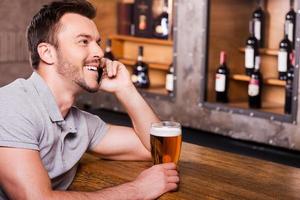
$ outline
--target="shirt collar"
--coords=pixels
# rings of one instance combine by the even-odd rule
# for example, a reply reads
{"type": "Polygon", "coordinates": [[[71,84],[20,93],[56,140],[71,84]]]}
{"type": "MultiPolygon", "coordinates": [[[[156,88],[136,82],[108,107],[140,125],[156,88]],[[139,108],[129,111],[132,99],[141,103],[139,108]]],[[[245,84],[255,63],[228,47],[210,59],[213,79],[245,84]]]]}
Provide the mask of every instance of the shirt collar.
{"type": "Polygon", "coordinates": [[[31,81],[41,99],[49,114],[51,120],[54,122],[64,121],[64,120],[60,111],[53,95],[50,89],[42,78],[37,72],[33,72],[29,79],[27,80],[31,81]]]}

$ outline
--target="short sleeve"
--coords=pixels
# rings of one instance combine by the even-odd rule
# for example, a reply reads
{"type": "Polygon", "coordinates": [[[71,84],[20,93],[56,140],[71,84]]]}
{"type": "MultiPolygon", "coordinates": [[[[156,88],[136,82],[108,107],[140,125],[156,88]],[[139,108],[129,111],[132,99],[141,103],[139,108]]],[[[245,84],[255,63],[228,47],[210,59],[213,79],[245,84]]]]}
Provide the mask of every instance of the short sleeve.
{"type": "MultiPolygon", "coordinates": [[[[19,112],[15,112],[11,110],[7,113],[1,113],[0,116],[0,146],[5,147],[25,148],[28,149],[39,150],[39,148],[37,134],[38,131],[33,121],[33,117],[29,114],[19,112]]],[[[10,108],[13,109],[14,111],[14,108],[10,108]]]]}
{"type": "Polygon", "coordinates": [[[96,115],[84,111],[80,111],[85,114],[86,121],[88,128],[89,141],[88,150],[90,150],[94,148],[101,140],[106,134],[108,130],[108,124],[104,122],[101,118],[96,115]]]}
{"type": "Polygon", "coordinates": [[[108,125],[101,119],[97,116],[96,117],[98,118],[96,123],[98,124],[93,132],[92,131],[90,143],[88,149],[90,150],[96,146],[106,134],[108,129],[108,125]]]}

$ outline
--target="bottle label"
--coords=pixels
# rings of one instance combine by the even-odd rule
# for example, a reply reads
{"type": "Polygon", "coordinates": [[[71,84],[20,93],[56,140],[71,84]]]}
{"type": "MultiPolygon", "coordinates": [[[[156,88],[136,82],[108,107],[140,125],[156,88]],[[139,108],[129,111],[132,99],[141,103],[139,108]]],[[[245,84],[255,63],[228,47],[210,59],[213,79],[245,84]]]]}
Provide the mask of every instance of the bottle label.
{"type": "Polygon", "coordinates": [[[256,40],[261,40],[261,22],[259,20],[255,20],[254,23],[254,36],[258,39],[256,40]]]}
{"type": "Polygon", "coordinates": [[[131,79],[133,83],[137,83],[138,82],[138,78],[137,75],[133,74],[131,77],[131,79]]]}
{"type": "Polygon", "coordinates": [[[288,53],[284,50],[280,49],[278,55],[278,71],[281,72],[285,72],[287,71],[287,67],[288,53]]]}
{"type": "Polygon", "coordinates": [[[248,95],[252,97],[255,96],[259,95],[259,80],[253,79],[251,79],[248,87],[248,95]]]}
{"type": "Polygon", "coordinates": [[[294,26],[292,22],[290,21],[286,22],[288,23],[288,34],[287,32],[288,36],[288,38],[292,43],[293,41],[294,32],[293,29],[294,31],[294,26]]]}
{"type": "Polygon", "coordinates": [[[140,15],[139,18],[139,26],[138,26],[140,30],[145,30],[147,27],[146,16],[144,15],[140,15]]]}
{"type": "Polygon", "coordinates": [[[246,47],[245,52],[245,67],[249,69],[253,69],[254,67],[254,49],[251,47],[246,47]]]}
{"type": "Polygon", "coordinates": [[[218,74],[217,72],[216,76],[215,89],[215,91],[219,92],[223,92],[225,91],[226,81],[226,76],[223,74],[218,74]]]}
{"type": "Polygon", "coordinates": [[[169,91],[173,91],[174,89],[174,75],[172,74],[167,74],[166,77],[166,84],[165,88],[169,91]]]}

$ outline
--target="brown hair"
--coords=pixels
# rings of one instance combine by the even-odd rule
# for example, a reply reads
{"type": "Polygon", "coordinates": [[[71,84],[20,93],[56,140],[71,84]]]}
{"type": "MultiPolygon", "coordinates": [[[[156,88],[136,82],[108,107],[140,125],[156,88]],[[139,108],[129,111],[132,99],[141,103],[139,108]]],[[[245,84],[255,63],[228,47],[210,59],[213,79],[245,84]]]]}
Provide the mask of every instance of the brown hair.
{"type": "Polygon", "coordinates": [[[90,18],[88,19],[93,19],[96,14],[96,10],[91,3],[85,0],[62,0],[60,1],[55,1],[49,4],[43,6],[39,11],[33,18],[28,27],[26,35],[27,35],[28,48],[30,53],[30,58],[31,64],[34,69],[37,69],[40,61],[40,57],[37,50],[38,45],[43,42],[49,43],[58,48],[58,43],[56,37],[56,33],[59,28],[59,21],[64,14],[69,13],[75,13],[90,18]]]}

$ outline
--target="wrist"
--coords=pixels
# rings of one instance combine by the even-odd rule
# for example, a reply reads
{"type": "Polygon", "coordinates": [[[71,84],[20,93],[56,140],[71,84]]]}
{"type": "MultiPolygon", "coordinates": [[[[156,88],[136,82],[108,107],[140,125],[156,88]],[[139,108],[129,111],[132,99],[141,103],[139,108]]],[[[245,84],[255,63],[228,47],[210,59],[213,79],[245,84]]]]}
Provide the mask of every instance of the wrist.
{"type": "Polygon", "coordinates": [[[133,181],[128,183],[129,187],[132,189],[133,193],[134,194],[135,194],[133,198],[137,200],[145,199],[143,197],[143,196],[140,191],[138,182],[135,180],[133,181]]]}
{"type": "Polygon", "coordinates": [[[131,95],[136,92],[138,91],[136,90],[135,86],[131,83],[127,85],[122,87],[118,90],[115,93],[115,94],[117,98],[121,98],[125,96],[131,95]]]}

